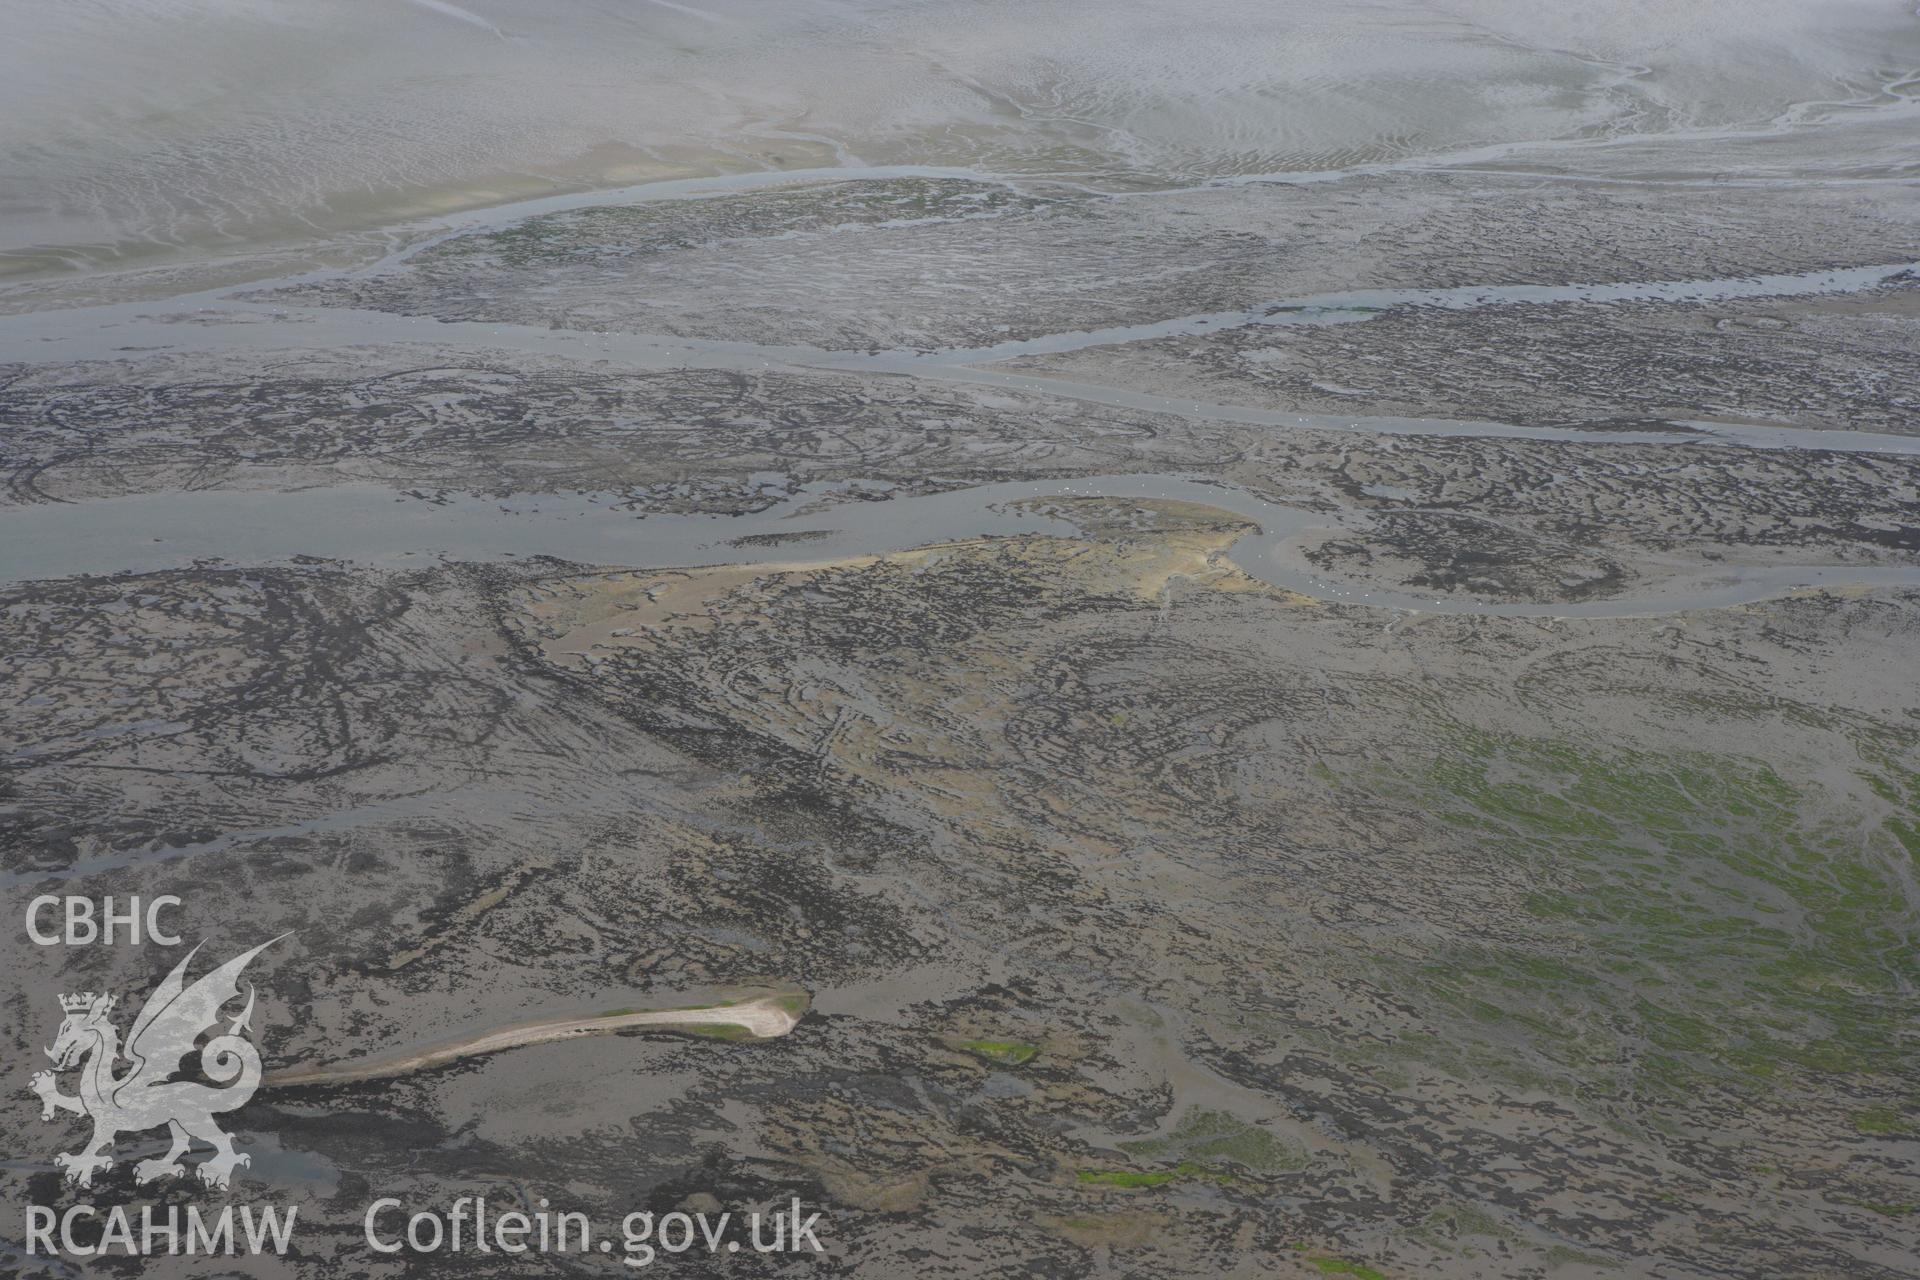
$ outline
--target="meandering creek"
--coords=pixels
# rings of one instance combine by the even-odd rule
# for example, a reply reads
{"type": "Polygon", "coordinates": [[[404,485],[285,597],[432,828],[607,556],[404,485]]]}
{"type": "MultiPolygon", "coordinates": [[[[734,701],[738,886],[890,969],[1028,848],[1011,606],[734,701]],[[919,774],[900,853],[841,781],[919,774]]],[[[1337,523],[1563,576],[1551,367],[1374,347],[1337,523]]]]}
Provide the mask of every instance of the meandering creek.
{"type": "Polygon", "coordinates": [[[1604,599],[1542,604],[1413,593],[1362,585],[1312,570],[1290,542],[1303,532],[1340,523],[1335,518],[1268,500],[1248,492],[1185,476],[1148,474],[1005,483],[882,500],[822,502],[847,490],[817,483],[764,511],[750,515],[634,514],[617,494],[521,495],[507,500],[461,495],[424,499],[367,483],[285,492],[179,491],[0,510],[0,580],[17,581],[162,570],[215,561],[241,566],[288,562],[299,555],[389,567],[423,566],[435,562],[540,557],[608,567],[662,568],[845,558],[983,537],[1041,534],[1072,537],[1080,532],[1070,520],[1046,509],[1045,499],[1158,499],[1203,504],[1256,524],[1227,554],[1243,571],[1272,585],[1318,600],[1404,611],[1518,617],[1627,617],[1745,604],[1809,587],[1920,585],[1920,566],[1724,565],[1652,573],[1641,591],[1604,599]]]}

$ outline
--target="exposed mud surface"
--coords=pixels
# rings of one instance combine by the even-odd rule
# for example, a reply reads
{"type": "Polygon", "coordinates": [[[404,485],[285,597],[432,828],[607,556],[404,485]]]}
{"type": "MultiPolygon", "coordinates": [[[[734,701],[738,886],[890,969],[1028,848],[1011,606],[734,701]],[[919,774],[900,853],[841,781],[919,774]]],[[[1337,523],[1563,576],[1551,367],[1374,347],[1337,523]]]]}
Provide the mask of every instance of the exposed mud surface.
{"type": "MultiPolygon", "coordinates": [[[[304,1278],[404,1269],[356,1250],[367,1195],[560,1200],[594,1215],[805,1199],[828,1210],[834,1268],[852,1275],[1908,1276],[1918,1252],[1920,832],[1920,456],[1910,368],[1920,353],[1909,186],[1709,186],[1431,172],[1125,195],[987,178],[886,178],[504,217],[359,269],[163,303],[73,309],[0,325],[0,523],[24,531],[91,519],[125,547],[84,573],[14,573],[0,588],[0,874],[11,893],[179,894],[182,933],[233,942],[294,933],[261,983],[260,1041],[281,1082],[233,1117],[240,1139],[299,1155],[298,1178],[263,1160],[250,1194],[300,1205],[308,1252],[277,1265],[304,1278]],[[748,988],[812,992],[739,1036],[574,1036],[591,1014],[695,1006],[748,988]],[[216,513],[237,496],[280,505],[271,551],[217,530],[177,554],[133,522],[148,499],[216,513]],[[526,531],[565,521],[681,531],[697,518],[698,554],[649,556],[612,537],[555,558],[526,531]],[[327,550],[372,496],[421,530],[375,556],[327,550]],[[502,541],[450,555],[433,530],[486,511],[502,541]],[[1471,287],[1489,296],[1371,307],[1355,292],[1471,287]],[[505,1028],[538,1031],[471,1057],[428,1053],[505,1028]],[[1515,286],[1580,287],[1592,296],[1528,302],[1515,286]]],[[[55,990],[141,990],[172,963],[160,949],[40,949],[8,935],[10,1048],[25,1058],[52,1036],[55,990]]],[[[458,1274],[584,1275],[611,1260],[466,1258],[458,1274]]],[[[0,1182],[41,1204],[71,1200],[54,1167],[16,1163],[0,1182]]],[[[0,1101],[27,1154],[55,1133],[22,1089],[0,1101]]],[[[119,1167],[95,1198],[149,1196],[119,1167]]]]}
{"type": "Polygon", "coordinates": [[[1093,195],[1033,181],[998,190],[963,181],[883,180],[723,198],[562,213],[453,237],[409,257],[396,268],[261,292],[275,301],[357,307],[451,320],[524,323],[850,351],[960,349],[1244,308],[1337,291],[1714,280],[1915,260],[1913,195],[1900,187],[1843,202],[1827,192],[1767,192],[1764,199],[1688,189],[1660,192],[1519,180],[1410,175],[1288,187],[1216,188],[1129,198],[1093,195]]]}
{"type": "Polygon", "coordinates": [[[1679,308],[1638,303],[1513,305],[1476,311],[1406,310],[1339,327],[1278,327],[1028,360],[1018,366],[1051,376],[1126,383],[1204,399],[1232,398],[1327,414],[1364,404],[1366,411],[1458,417],[1493,416],[1506,421],[1542,424],[1637,425],[1691,419],[1908,433],[1920,419],[1920,399],[1903,373],[1920,331],[1920,275],[1842,305],[1822,298],[1709,303],[1679,308]]]}

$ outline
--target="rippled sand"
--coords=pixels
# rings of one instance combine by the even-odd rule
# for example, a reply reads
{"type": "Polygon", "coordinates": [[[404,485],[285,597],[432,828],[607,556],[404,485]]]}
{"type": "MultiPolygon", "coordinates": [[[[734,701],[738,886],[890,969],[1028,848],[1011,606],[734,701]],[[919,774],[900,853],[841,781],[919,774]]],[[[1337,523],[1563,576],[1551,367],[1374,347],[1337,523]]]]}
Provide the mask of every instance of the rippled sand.
{"type": "Polygon", "coordinates": [[[0,276],[167,260],[180,248],[228,253],[380,226],[423,213],[668,176],[853,162],[957,164],[1005,172],[1067,174],[1107,186],[1286,171],[1308,172],[1445,156],[1507,158],[1514,145],[1689,131],[1749,131],[1912,98],[1920,34],[1909,0],[1722,0],[1570,6],[1487,0],[1400,3],[1209,0],[1183,5],[798,0],[780,5],[718,0],[553,5],[535,0],[421,0],[312,6],[285,0],[106,0],[88,5],[15,5],[0,54],[0,276]]]}

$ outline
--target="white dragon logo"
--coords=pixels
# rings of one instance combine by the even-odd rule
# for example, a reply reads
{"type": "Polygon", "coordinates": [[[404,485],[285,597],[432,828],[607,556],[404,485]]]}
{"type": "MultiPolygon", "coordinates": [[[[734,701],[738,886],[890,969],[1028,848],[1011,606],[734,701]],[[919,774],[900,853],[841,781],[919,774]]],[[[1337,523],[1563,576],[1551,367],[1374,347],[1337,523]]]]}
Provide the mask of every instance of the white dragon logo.
{"type": "Polygon", "coordinates": [[[281,937],[251,949],[187,986],[183,974],[199,949],[198,944],[153,991],[134,1022],[123,1051],[109,1015],[116,997],[90,992],[59,997],[66,1017],[48,1054],[56,1070],[35,1073],[30,1086],[43,1102],[42,1118],[49,1120],[62,1110],[92,1118],[93,1136],[79,1152],[55,1154],[67,1182],[90,1187],[94,1173],[112,1167],[116,1135],[167,1126],[173,1145],[163,1158],[138,1161],[134,1170],[139,1183],[187,1172],[180,1160],[196,1139],[214,1147],[216,1153],[198,1166],[199,1179],[210,1187],[227,1188],[234,1168],[250,1164],[250,1156],[235,1151],[231,1138],[215,1125],[213,1116],[243,1107],[258,1087],[262,1075],[260,1053],[241,1033],[249,1030],[255,995],[249,983],[245,1009],[230,1021],[227,1031],[197,1046],[201,1033],[217,1025],[221,1008],[239,996],[238,976],[259,953],[281,937]],[[84,1061],[75,1097],[59,1093],[56,1074],[84,1061]],[[198,1048],[201,1073],[215,1084],[177,1078],[184,1059],[198,1048]],[[117,1078],[113,1067],[123,1056],[132,1066],[117,1078]]]}

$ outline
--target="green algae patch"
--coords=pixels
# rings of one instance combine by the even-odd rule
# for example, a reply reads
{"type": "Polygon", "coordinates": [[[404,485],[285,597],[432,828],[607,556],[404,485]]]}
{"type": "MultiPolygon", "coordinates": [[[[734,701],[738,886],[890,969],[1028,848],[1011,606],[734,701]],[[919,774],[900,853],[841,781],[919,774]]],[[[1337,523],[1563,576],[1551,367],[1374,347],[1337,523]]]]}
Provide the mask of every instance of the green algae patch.
{"type": "Polygon", "coordinates": [[[1523,903],[1539,935],[1452,946],[1420,958],[1383,962],[1405,983],[1473,1032],[1395,1047],[1455,1069],[1554,1091],[1617,1091],[1651,1099],[1682,1100],[1704,1080],[1753,1089],[1794,1073],[1875,1075],[1900,1071],[1920,963],[1908,942],[1912,844],[1920,807],[1913,775],[1858,743],[1855,777],[1738,755],[1697,751],[1659,752],[1496,733],[1450,723],[1447,755],[1407,772],[1362,771],[1341,780],[1422,812],[1537,884],[1523,903]]]}
{"type": "Polygon", "coordinates": [[[1916,1127],[1896,1109],[1888,1106],[1870,1108],[1854,1113],[1852,1120],[1854,1129],[1861,1134],[1895,1136],[1912,1134],[1916,1127]]]}
{"type": "Polygon", "coordinates": [[[1077,1181],[1083,1184],[1131,1188],[1159,1186],[1175,1181],[1177,1174],[1171,1171],[1081,1170],[1077,1173],[1077,1181]]]}
{"type": "Polygon", "coordinates": [[[1359,1280],[1387,1280],[1385,1274],[1376,1269],[1359,1262],[1331,1256],[1315,1256],[1306,1259],[1307,1263],[1323,1274],[1349,1276],[1355,1277],[1359,1280]]]}
{"type": "Polygon", "coordinates": [[[1180,1181],[1204,1181],[1220,1183],[1233,1181],[1232,1176],[1190,1161],[1183,1161],[1170,1170],[1104,1170],[1084,1169],[1077,1172],[1076,1179],[1080,1184],[1106,1186],[1129,1189],[1161,1186],[1180,1181]]]}
{"type": "Polygon", "coordinates": [[[960,1047],[977,1056],[1002,1065],[1020,1066],[1034,1058],[1039,1052],[1039,1046],[1018,1040],[965,1040],[960,1047]]]}
{"type": "Polygon", "coordinates": [[[733,1023],[702,1023],[698,1024],[667,1025],[666,1029],[680,1032],[702,1038],[729,1041],[746,1041],[758,1039],[752,1030],[745,1026],[733,1023]]]}
{"type": "Polygon", "coordinates": [[[811,995],[803,991],[784,994],[773,998],[773,1002],[775,1006],[792,1015],[797,1019],[806,1015],[811,1009],[811,995]]]}
{"type": "Polygon", "coordinates": [[[1882,1216],[1898,1218],[1920,1213],[1920,1204],[1897,1202],[1874,1201],[1843,1196],[1834,1196],[1837,1202],[1859,1207],[1882,1216]]]}
{"type": "Polygon", "coordinates": [[[1233,1164],[1259,1174],[1301,1169],[1307,1163],[1305,1152],[1261,1128],[1224,1111],[1194,1107],[1185,1111],[1172,1132],[1165,1137],[1118,1143],[1120,1149],[1136,1157],[1151,1160],[1176,1159],[1188,1164],[1203,1165],[1233,1164]]]}

